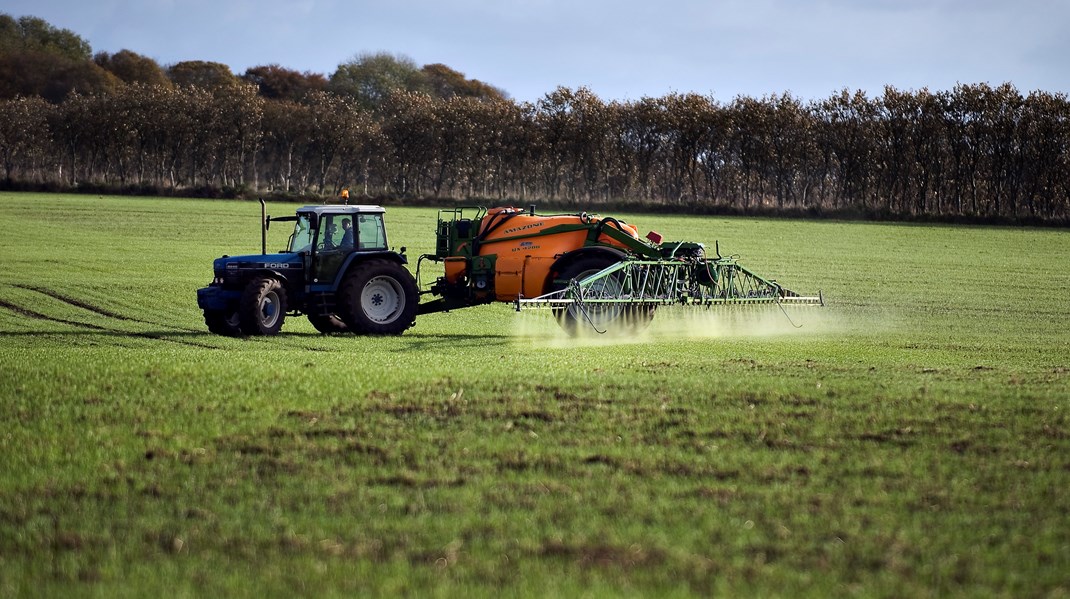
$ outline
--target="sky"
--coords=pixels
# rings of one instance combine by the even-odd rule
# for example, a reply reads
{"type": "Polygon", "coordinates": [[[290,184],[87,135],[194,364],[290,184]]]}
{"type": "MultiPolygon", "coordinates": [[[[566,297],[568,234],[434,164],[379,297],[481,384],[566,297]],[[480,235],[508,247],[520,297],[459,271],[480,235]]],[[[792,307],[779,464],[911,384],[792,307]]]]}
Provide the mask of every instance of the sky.
{"type": "Polygon", "coordinates": [[[632,100],[693,91],[726,102],[738,96],[762,97],[786,92],[803,100],[822,100],[844,89],[880,96],[887,84],[902,90],[950,90],[958,84],[1010,82],[1021,91],[1070,92],[1070,0],[390,0],[377,2],[359,0],[0,0],[0,11],[16,17],[31,15],[76,33],[91,44],[94,53],[127,49],[154,59],[164,66],[189,59],[225,63],[238,75],[250,67],[271,64],[330,76],[339,65],[366,53],[386,52],[409,57],[419,65],[440,63],[506,91],[516,101],[536,101],[559,86],[588,88],[604,100],[632,100]]]}

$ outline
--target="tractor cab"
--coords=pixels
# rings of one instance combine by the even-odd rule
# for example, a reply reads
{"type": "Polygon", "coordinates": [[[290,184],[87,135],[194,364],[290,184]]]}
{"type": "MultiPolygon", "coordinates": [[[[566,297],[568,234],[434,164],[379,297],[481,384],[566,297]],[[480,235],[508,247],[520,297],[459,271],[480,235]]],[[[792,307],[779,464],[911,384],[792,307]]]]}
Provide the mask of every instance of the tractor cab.
{"type": "Polygon", "coordinates": [[[381,206],[361,205],[350,206],[330,205],[318,205],[299,208],[294,216],[271,218],[266,222],[296,221],[288,245],[288,252],[301,255],[305,270],[309,273],[308,284],[318,287],[334,284],[344,265],[350,261],[354,252],[379,252],[388,251],[384,217],[385,210],[381,206]]]}
{"type": "Polygon", "coordinates": [[[381,251],[388,249],[383,216],[385,211],[382,207],[365,205],[351,206],[323,205],[325,206],[306,206],[297,210],[297,215],[270,219],[271,222],[284,221],[296,221],[287,251],[294,253],[313,253],[360,250],[381,251]]]}

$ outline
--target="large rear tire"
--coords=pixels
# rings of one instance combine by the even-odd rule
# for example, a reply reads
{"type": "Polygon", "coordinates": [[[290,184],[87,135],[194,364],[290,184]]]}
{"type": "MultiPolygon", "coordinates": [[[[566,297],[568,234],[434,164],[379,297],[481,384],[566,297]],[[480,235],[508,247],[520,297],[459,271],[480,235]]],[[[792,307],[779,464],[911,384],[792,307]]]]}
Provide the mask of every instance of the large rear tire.
{"type": "Polygon", "coordinates": [[[247,286],[240,300],[238,313],[241,331],[247,335],[275,335],[281,330],[287,309],[287,297],[285,289],[279,280],[269,277],[259,277],[252,280],[247,286]]]}
{"type": "MultiPolygon", "coordinates": [[[[650,324],[654,315],[654,305],[621,305],[617,304],[589,305],[582,307],[574,304],[564,308],[555,308],[554,313],[558,323],[571,337],[591,332],[597,334],[596,330],[615,336],[622,336],[637,333],[650,324]]],[[[547,292],[557,291],[566,288],[569,280],[582,280],[620,261],[604,255],[591,255],[577,260],[558,273],[548,287],[547,292]]],[[[618,297],[622,286],[619,280],[611,276],[596,283],[587,295],[607,297],[618,297]]]]}
{"type": "Polygon", "coordinates": [[[351,332],[358,334],[383,335],[399,335],[414,324],[419,294],[414,277],[403,266],[390,260],[372,259],[355,266],[342,284],[339,293],[338,308],[342,319],[351,332]]]}

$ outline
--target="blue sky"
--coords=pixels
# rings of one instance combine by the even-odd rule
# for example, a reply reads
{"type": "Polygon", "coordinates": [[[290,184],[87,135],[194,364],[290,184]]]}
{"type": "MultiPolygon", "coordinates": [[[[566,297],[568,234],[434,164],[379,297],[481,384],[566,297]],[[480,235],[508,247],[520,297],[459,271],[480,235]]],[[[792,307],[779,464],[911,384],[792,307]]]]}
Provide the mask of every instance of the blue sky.
{"type": "Polygon", "coordinates": [[[821,99],[843,88],[879,95],[886,84],[905,89],[947,90],[959,83],[1012,83],[1020,90],[1070,93],[1070,1],[1064,0],[589,0],[394,0],[381,2],[330,0],[2,0],[0,11],[14,16],[33,15],[80,34],[97,52],[127,49],[152,57],[164,65],[184,60],[208,60],[228,64],[237,75],[252,66],[276,63],[288,68],[330,75],[342,63],[361,53],[384,51],[409,56],[419,64],[441,63],[505,90],[516,100],[535,101],[558,86],[588,87],[605,100],[630,100],[676,92],[698,92],[727,102],[739,94],[756,97],[787,91],[803,99],[821,99]]]}

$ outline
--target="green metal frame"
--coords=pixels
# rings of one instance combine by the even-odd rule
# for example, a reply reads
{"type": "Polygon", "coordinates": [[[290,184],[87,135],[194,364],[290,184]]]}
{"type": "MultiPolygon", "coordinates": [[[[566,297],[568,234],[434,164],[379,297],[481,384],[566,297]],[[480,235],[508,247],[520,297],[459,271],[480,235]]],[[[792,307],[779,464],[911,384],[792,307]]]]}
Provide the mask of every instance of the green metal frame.
{"type": "Polygon", "coordinates": [[[562,307],[572,304],[674,305],[679,304],[706,306],[730,304],[767,304],[824,305],[823,296],[802,296],[784,288],[775,281],[762,278],[739,264],[734,258],[720,258],[711,262],[704,259],[682,260],[625,260],[612,265],[581,280],[574,280],[564,289],[533,298],[518,298],[515,302],[516,309],[562,307]],[[607,288],[618,290],[611,297],[605,294],[607,288]],[[603,281],[609,278],[613,278],[613,286],[607,286],[603,281]]]}

